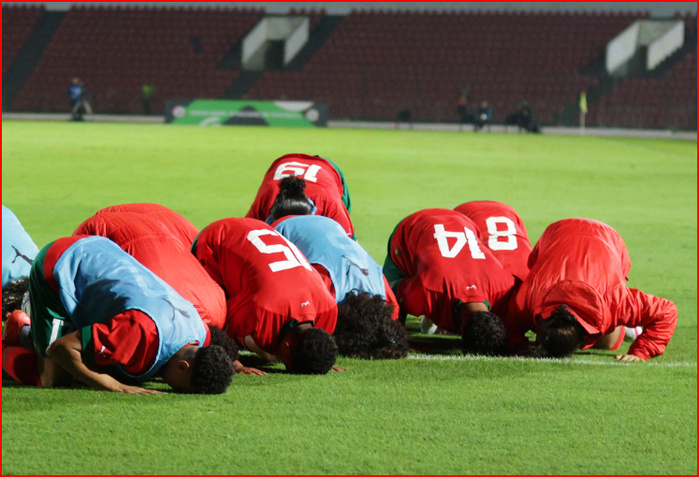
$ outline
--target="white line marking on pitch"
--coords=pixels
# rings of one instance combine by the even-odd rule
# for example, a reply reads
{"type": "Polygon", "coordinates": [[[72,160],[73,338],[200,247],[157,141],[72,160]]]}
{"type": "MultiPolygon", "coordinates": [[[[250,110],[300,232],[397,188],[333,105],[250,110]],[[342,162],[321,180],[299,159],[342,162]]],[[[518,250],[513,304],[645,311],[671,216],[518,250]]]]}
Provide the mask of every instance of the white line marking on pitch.
{"type": "MultiPolygon", "coordinates": [[[[560,363],[575,364],[613,366],[630,366],[636,364],[632,362],[608,361],[599,361],[568,359],[540,359],[520,357],[497,357],[464,355],[433,355],[411,354],[406,359],[413,360],[433,360],[438,361],[442,360],[465,361],[496,361],[500,360],[526,362],[560,363]]],[[[642,364],[649,366],[676,367],[697,367],[697,363],[687,362],[660,362],[648,361],[642,364]]],[[[615,358],[610,356],[611,360],[615,358]]]]}

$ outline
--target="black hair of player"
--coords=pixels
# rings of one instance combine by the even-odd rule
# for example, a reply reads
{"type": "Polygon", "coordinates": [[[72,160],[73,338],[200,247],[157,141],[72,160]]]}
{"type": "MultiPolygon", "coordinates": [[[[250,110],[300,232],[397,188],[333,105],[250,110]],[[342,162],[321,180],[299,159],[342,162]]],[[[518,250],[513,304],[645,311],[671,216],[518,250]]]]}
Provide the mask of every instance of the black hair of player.
{"type": "Polygon", "coordinates": [[[500,317],[492,312],[479,311],[470,314],[463,326],[461,343],[462,349],[465,354],[485,355],[492,355],[496,356],[505,354],[506,344],[506,329],[500,317]]]}
{"type": "Polygon", "coordinates": [[[338,348],[336,343],[332,336],[324,330],[317,328],[311,328],[304,331],[300,336],[291,360],[290,372],[297,374],[327,374],[332,368],[336,361],[338,354],[338,348]]]}
{"type": "Polygon", "coordinates": [[[583,347],[588,334],[573,314],[569,311],[567,305],[560,305],[549,317],[540,321],[537,331],[537,342],[545,352],[545,356],[553,358],[558,358],[569,357],[576,351],[583,347]]]}
{"type": "Polygon", "coordinates": [[[239,359],[239,353],[240,349],[237,343],[224,331],[214,326],[208,325],[211,337],[209,345],[222,347],[226,352],[232,361],[235,361],[239,359]]]}
{"type": "Polygon", "coordinates": [[[227,352],[221,346],[211,345],[210,346],[202,347],[196,352],[192,366],[192,375],[190,383],[194,393],[201,394],[220,394],[224,393],[232,381],[234,373],[234,368],[233,363],[227,352]]]}
{"type": "Polygon", "coordinates": [[[402,323],[392,320],[393,305],[387,305],[384,298],[379,295],[372,295],[366,292],[348,294],[345,300],[338,305],[338,316],[336,328],[333,334],[337,343],[340,354],[344,356],[365,359],[398,359],[407,357],[409,347],[406,333],[402,323]]]}
{"type": "Polygon", "coordinates": [[[302,178],[295,176],[288,176],[280,180],[279,185],[280,191],[271,207],[269,221],[273,222],[278,219],[290,215],[310,215],[313,211],[313,206],[310,200],[305,193],[306,181],[302,178]]]}
{"type": "Polygon", "coordinates": [[[20,309],[24,294],[28,291],[29,281],[29,277],[24,277],[8,283],[2,288],[2,309],[3,319],[7,314],[19,309],[20,309]]]}

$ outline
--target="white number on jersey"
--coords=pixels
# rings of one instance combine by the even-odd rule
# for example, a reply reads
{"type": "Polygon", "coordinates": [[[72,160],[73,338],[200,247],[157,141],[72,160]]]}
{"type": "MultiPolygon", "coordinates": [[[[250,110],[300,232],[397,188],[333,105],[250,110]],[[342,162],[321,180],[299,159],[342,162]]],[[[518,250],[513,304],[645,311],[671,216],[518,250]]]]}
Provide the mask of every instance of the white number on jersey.
{"type": "Polygon", "coordinates": [[[313,270],[310,264],[299,249],[276,231],[263,229],[253,230],[248,233],[247,238],[262,254],[269,254],[282,253],[286,259],[269,263],[270,269],[274,272],[285,270],[301,266],[309,270],[313,270]],[[279,236],[287,244],[266,244],[261,237],[267,235],[279,236]]]}
{"type": "Polygon", "coordinates": [[[298,162],[289,162],[287,163],[283,163],[279,165],[275,172],[274,179],[276,181],[288,176],[292,176],[293,175],[304,178],[307,182],[317,182],[317,174],[322,168],[318,165],[310,165],[298,162]]]}
{"type": "Polygon", "coordinates": [[[434,224],[435,233],[434,236],[437,240],[440,252],[445,258],[455,258],[467,243],[472,258],[476,259],[486,259],[485,255],[480,248],[478,241],[474,232],[466,227],[464,227],[464,231],[452,232],[447,232],[443,224],[434,224]],[[449,246],[448,238],[456,239],[452,247],[449,246]]]}
{"type": "Polygon", "coordinates": [[[490,217],[486,220],[486,224],[489,235],[488,240],[488,247],[492,250],[498,251],[505,250],[515,250],[518,246],[516,234],[516,224],[509,218],[500,216],[502,217],[490,217]],[[504,224],[504,230],[501,225],[504,224]]]}

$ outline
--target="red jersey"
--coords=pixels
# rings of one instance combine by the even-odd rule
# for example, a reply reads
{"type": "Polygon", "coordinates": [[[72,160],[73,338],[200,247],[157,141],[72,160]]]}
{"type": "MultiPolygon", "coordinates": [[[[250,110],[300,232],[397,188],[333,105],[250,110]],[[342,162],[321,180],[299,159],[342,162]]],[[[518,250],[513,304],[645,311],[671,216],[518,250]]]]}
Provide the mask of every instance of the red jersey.
{"type": "Polygon", "coordinates": [[[184,298],[193,304],[202,319],[206,323],[219,328],[224,328],[226,312],[225,294],[219,285],[215,283],[191,253],[191,223],[171,210],[155,204],[129,204],[103,209],[80,225],[72,235],[99,235],[110,239],[171,286],[184,298]]]}
{"type": "Polygon", "coordinates": [[[460,332],[453,320],[453,309],[458,303],[485,302],[490,305],[492,311],[500,316],[506,307],[507,297],[515,282],[513,275],[504,269],[489,249],[482,246],[476,225],[464,215],[449,209],[425,209],[409,216],[398,225],[389,244],[389,257],[406,277],[400,282],[396,295],[401,308],[408,313],[415,316],[425,315],[438,326],[454,332],[460,332]]]}
{"type": "Polygon", "coordinates": [[[524,334],[529,330],[535,330],[535,316],[540,315],[546,319],[560,304],[565,304],[589,334],[585,348],[591,347],[601,336],[611,333],[619,324],[628,327],[643,326],[643,332],[631,345],[629,353],[647,359],[662,354],[676,327],[677,309],[671,301],[628,288],[625,284],[631,265],[627,249],[620,235],[611,227],[598,221],[586,219],[566,219],[551,224],[544,232],[531,253],[529,262],[530,273],[511,301],[509,314],[505,323],[508,329],[510,350],[515,353],[527,351],[528,341],[524,334]]]}
{"type": "Polygon", "coordinates": [[[96,214],[115,212],[127,212],[138,213],[160,222],[165,226],[167,230],[176,236],[190,247],[200,230],[183,216],[164,206],[158,204],[148,203],[133,203],[110,206],[100,210],[96,214]]]}
{"type": "Polygon", "coordinates": [[[315,322],[314,326],[333,334],[337,319],[337,305],[318,273],[308,262],[298,248],[265,223],[252,218],[230,218],[216,221],[203,229],[193,246],[193,252],[214,280],[223,287],[227,295],[227,309],[226,332],[243,345],[245,336],[251,335],[257,345],[271,354],[278,354],[278,336],[283,327],[293,319],[299,322],[315,322]]]}
{"type": "MultiPolygon", "coordinates": [[[[99,366],[106,366],[116,364],[122,365],[126,371],[133,375],[141,375],[151,368],[156,358],[159,345],[159,337],[156,323],[147,315],[137,310],[129,310],[115,316],[105,323],[91,324],[91,334],[89,338],[83,337],[84,348],[83,355],[87,362],[91,362],[99,366]]],[[[207,337],[202,346],[208,346],[210,341],[210,334],[207,328],[207,337]]]]}
{"type": "Polygon", "coordinates": [[[306,183],[305,193],[314,203],[316,210],[315,214],[331,218],[341,225],[349,237],[354,237],[354,230],[349,213],[342,200],[344,189],[341,176],[329,161],[319,157],[302,154],[287,154],[274,161],[266,173],[253,203],[246,216],[264,221],[268,219],[273,203],[280,191],[279,182],[282,178],[293,175],[303,178],[306,183]]]}
{"type": "Polygon", "coordinates": [[[492,251],[495,256],[505,269],[521,280],[525,279],[529,271],[527,263],[532,247],[522,220],[511,206],[497,201],[472,201],[457,206],[454,210],[467,216],[475,223],[479,230],[482,238],[482,243],[492,251]]]}

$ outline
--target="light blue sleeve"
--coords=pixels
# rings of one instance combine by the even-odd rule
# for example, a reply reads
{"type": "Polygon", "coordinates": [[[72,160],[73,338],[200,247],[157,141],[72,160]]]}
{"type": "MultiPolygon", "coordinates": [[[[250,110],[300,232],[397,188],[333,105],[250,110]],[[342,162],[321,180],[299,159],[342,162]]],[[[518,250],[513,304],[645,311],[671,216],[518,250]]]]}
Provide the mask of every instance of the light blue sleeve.
{"type": "Polygon", "coordinates": [[[2,245],[3,249],[2,266],[2,283],[3,289],[8,283],[28,276],[31,268],[31,264],[38,253],[38,248],[25,230],[16,216],[10,209],[3,205],[2,224],[2,245]]]}

